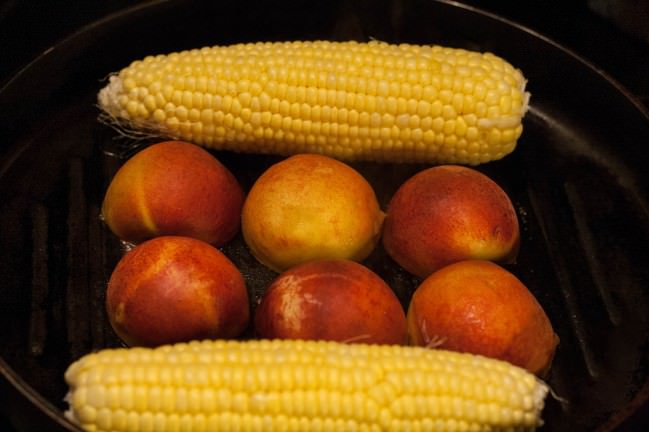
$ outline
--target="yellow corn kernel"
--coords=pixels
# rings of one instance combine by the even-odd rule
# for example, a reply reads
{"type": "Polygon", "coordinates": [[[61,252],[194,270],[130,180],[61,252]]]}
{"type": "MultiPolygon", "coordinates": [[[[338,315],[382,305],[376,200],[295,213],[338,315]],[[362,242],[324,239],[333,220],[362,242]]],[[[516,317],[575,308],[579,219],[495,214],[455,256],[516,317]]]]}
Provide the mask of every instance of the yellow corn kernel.
{"type": "Polygon", "coordinates": [[[65,415],[88,431],[157,430],[174,430],[181,423],[189,430],[213,430],[258,430],[288,430],[292,428],[304,432],[319,430],[326,424],[337,430],[417,430],[434,425],[438,430],[532,431],[543,423],[540,417],[548,390],[547,385],[527,371],[504,362],[475,355],[405,346],[350,344],[320,341],[274,340],[245,341],[199,341],[156,348],[129,348],[109,349],[86,355],[69,366],[64,376],[70,390],[66,399],[71,406],[65,415]]]}
{"type": "Polygon", "coordinates": [[[301,152],[317,152],[341,159],[393,162],[460,163],[473,165],[500,158],[514,150],[522,131],[522,124],[529,98],[522,73],[494,54],[432,46],[403,44],[315,41],[254,43],[209,47],[147,58],[133,63],[112,77],[98,95],[99,105],[114,126],[128,131],[143,129],[159,136],[186,140],[219,150],[289,155],[301,152]],[[465,151],[437,151],[423,138],[441,131],[448,136],[439,139],[446,143],[458,142],[460,137],[469,141],[465,151]],[[473,117],[477,134],[455,126],[459,119],[473,117]],[[258,118],[273,119],[268,125],[272,133],[258,131],[258,118]],[[399,128],[392,143],[386,143],[384,128],[399,128]],[[206,108],[224,112],[222,117],[197,115],[206,108]],[[363,130],[360,143],[352,133],[363,130]]]}

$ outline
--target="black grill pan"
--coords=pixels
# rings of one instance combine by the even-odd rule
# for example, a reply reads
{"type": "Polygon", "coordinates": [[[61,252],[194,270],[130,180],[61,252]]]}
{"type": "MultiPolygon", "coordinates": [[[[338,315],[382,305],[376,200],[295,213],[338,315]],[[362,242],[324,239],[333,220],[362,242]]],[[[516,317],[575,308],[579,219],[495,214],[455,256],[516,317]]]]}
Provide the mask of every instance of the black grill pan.
{"type": "MultiPolygon", "coordinates": [[[[117,133],[97,121],[96,95],[108,74],[145,55],[210,45],[247,41],[305,39],[366,40],[373,38],[394,42],[432,43],[491,51],[505,58],[524,71],[533,97],[518,149],[505,159],[478,167],[504,187],[515,204],[523,227],[520,259],[508,268],[528,285],[546,310],[561,340],[549,382],[557,396],[548,398],[543,431],[613,430],[645,404],[649,395],[649,181],[649,114],[623,88],[595,67],[550,40],[512,22],[454,2],[417,0],[312,2],[308,1],[222,2],[176,0],[143,3],[81,29],[36,59],[0,89],[0,389],[0,410],[10,427],[19,430],[75,430],[63,417],[65,388],[63,373],[70,361],[92,350],[120,345],[106,320],[103,304],[106,282],[121,253],[120,245],[99,220],[99,209],[105,189],[116,169],[134,150],[132,142],[117,139],[117,133]]],[[[399,183],[425,166],[354,164],[372,183],[384,208],[399,183]]],[[[239,237],[224,249],[246,275],[254,303],[274,274],[258,266],[239,237]]],[[[418,281],[396,267],[380,248],[365,262],[391,284],[405,306],[418,281]]],[[[280,158],[214,152],[248,188],[261,171],[280,158]]]]}

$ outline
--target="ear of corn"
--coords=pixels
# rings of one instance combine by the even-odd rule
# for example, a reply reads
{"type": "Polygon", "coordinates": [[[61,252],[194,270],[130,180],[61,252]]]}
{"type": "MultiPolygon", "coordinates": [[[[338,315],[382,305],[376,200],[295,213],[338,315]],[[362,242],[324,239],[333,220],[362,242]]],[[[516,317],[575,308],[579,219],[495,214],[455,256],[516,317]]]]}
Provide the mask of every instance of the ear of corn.
{"type": "Polygon", "coordinates": [[[463,163],[473,165],[501,158],[513,151],[522,132],[522,119],[527,109],[529,94],[525,92],[525,79],[519,70],[495,55],[445,47],[402,44],[314,41],[299,42],[256,43],[209,47],[165,55],[151,56],[135,62],[111,77],[108,85],[99,92],[98,101],[106,119],[124,131],[149,133],[189,141],[215,149],[286,155],[311,152],[324,154],[344,160],[367,160],[393,162],[463,163]]]}
{"type": "Polygon", "coordinates": [[[105,350],[82,357],[68,368],[65,378],[70,387],[68,416],[88,431],[172,431],[181,430],[204,431],[314,431],[318,430],[381,431],[429,430],[460,431],[530,431],[541,424],[540,416],[548,389],[547,385],[528,372],[504,362],[468,354],[403,346],[348,344],[318,341],[256,340],[252,341],[207,341],[159,347],[155,349],[135,348],[105,350]]]}

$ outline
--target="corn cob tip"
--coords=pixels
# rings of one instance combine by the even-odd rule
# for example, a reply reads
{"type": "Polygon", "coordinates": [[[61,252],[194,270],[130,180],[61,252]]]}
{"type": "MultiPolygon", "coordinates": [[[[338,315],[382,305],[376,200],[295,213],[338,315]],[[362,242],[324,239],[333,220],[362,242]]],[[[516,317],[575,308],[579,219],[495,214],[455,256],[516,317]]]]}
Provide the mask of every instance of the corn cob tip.
{"type": "Polygon", "coordinates": [[[117,118],[121,115],[119,113],[116,108],[119,107],[118,97],[123,91],[122,81],[118,74],[111,74],[108,78],[108,83],[102,88],[100,90],[98,94],[98,101],[99,107],[105,112],[117,118]]]}
{"type": "Polygon", "coordinates": [[[63,413],[63,417],[75,424],[79,425],[80,421],[77,417],[73,408],[72,394],[74,393],[70,389],[66,394],[63,399],[65,403],[66,403],[68,407],[63,413]]]}
{"type": "Polygon", "coordinates": [[[152,139],[165,138],[174,139],[181,138],[177,135],[172,133],[161,125],[149,120],[143,120],[136,122],[132,120],[131,116],[124,107],[123,101],[126,97],[123,81],[119,74],[111,74],[108,78],[108,82],[105,86],[101,88],[97,95],[97,104],[100,110],[99,121],[115,130],[120,136],[137,141],[144,139],[152,139]]]}

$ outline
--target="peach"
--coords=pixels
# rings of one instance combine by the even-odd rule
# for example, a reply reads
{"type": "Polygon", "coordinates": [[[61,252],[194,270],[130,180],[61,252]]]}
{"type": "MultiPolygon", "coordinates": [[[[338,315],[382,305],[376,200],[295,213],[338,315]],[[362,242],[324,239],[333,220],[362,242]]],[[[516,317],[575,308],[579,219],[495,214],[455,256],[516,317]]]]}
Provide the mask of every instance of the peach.
{"type": "Polygon", "coordinates": [[[493,262],[477,260],[469,260],[452,264],[441,269],[427,277],[414,292],[407,311],[408,331],[411,344],[472,353],[507,361],[542,377],[549,370],[559,340],[545,311],[525,285],[511,273],[493,262]]]}
{"type": "Polygon", "coordinates": [[[255,330],[258,337],[269,338],[323,340],[385,344],[405,344],[407,340],[407,330],[404,309],[390,287],[376,274],[361,264],[347,260],[319,260],[299,265],[288,270],[278,276],[267,289],[255,312],[255,330]]]}
{"type": "Polygon", "coordinates": [[[248,194],[242,210],[242,231],[244,239],[253,255],[264,265],[277,272],[281,272],[295,265],[317,259],[348,259],[361,262],[374,250],[379,241],[384,215],[379,206],[374,190],[361,174],[347,164],[328,157],[314,154],[300,154],[285,159],[271,166],[256,180],[248,194]]]}
{"type": "Polygon", "coordinates": [[[128,345],[151,346],[209,338],[233,338],[241,334],[249,323],[249,306],[248,295],[243,276],[231,261],[216,248],[200,240],[177,236],[162,236],[141,243],[123,256],[115,268],[108,283],[106,303],[107,314],[111,325],[119,337],[128,345]]]}
{"type": "Polygon", "coordinates": [[[168,141],[152,145],[139,152],[123,164],[113,178],[106,192],[102,207],[102,216],[111,231],[122,240],[137,243],[157,236],[170,235],[189,236],[221,247],[239,232],[241,210],[244,198],[243,191],[234,175],[209,152],[195,145],[179,141],[168,141]]]}
{"type": "Polygon", "coordinates": [[[383,244],[386,251],[399,265],[412,274],[424,278],[445,265],[468,259],[479,259],[511,264],[517,255],[520,241],[520,233],[517,214],[506,192],[496,183],[485,175],[471,168],[451,165],[444,165],[426,169],[406,180],[396,191],[389,203],[383,233],[383,244]]]}

